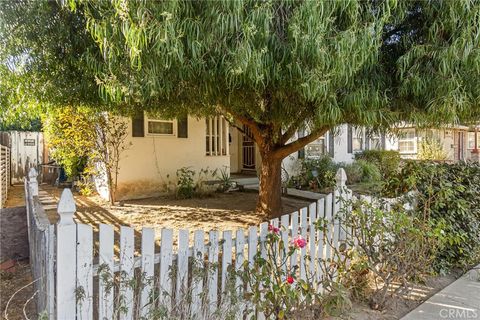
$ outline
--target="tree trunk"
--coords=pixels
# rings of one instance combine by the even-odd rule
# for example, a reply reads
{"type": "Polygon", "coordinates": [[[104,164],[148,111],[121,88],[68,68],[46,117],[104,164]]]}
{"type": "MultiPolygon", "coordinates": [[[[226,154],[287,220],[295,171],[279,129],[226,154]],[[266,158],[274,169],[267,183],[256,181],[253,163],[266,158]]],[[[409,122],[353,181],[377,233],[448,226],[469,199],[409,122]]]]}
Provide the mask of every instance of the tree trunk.
{"type": "Polygon", "coordinates": [[[107,183],[109,191],[109,199],[110,205],[114,205],[115,199],[115,193],[116,189],[113,188],[113,185],[112,176],[110,171],[107,167],[106,171],[107,179],[107,183]]]}
{"type": "Polygon", "coordinates": [[[257,213],[260,213],[270,218],[276,217],[282,214],[281,191],[281,169],[282,159],[275,158],[262,153],[262,164],[259,179],[259,195],[256,209],[257,213]]]}

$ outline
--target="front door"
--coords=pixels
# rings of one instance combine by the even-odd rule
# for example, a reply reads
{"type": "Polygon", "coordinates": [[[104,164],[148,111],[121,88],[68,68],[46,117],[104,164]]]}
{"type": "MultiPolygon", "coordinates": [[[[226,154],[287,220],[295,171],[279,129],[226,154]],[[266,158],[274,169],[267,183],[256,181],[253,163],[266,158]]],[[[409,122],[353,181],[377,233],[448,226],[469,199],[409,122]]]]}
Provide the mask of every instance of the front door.
{"type": "Polygon", "coordinates": [[[242,146],[242,169],[245,170],[255,170],[255,144],[252,137],[253,137],[251,131],[248,127],[244,125],[243,127],[244,135],[243,133],[242,146]]]}

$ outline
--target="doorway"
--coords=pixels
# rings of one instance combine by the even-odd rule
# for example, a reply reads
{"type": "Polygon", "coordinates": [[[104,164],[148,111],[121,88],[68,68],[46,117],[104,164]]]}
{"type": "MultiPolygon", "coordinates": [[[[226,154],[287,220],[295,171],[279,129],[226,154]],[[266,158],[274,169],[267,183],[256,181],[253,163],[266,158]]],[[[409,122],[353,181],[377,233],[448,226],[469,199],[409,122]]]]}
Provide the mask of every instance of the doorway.
{"type": "Polygon", "coordinates": [[[253,140],[253,136],[250,129],[247,126],[243,125],[243,129],[244,133],[242,136],[242,170],[247,171],[256,171],[255,153],[256,153],[255,143],[253,140]]]}

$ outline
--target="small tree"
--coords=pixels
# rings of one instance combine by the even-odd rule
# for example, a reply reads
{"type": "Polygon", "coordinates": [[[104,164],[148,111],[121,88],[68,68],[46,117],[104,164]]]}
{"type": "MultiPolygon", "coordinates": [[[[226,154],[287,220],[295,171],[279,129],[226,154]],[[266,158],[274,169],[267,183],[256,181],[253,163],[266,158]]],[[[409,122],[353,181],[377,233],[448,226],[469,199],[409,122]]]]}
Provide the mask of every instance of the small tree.
{"type": "Polygon", "coordinates": [[[96,123],[96,133],[94,159],[100,163],[105,171],[106,177],[106,181],[109,191],[109,202],[113,205],[116,200],[116,195],[118,183],[118,178],[120,170],[120,161],[122,153],[131,145],[126,143],[128,125],[120,118],[115,116],[108,116],[104,113],[98,117],[98,121],[96,123]]]}
{"type": "Polygon", "coordinates": [[[78,108],[69,106],[48,114],[44,119],[44,128],[48,144],[52,150],[52,157],[63,166],[69,178],[77,178],[85,172],[92,175],[99,174],[93,168],[95,163],[100,164],[105,172],[107,186],[109,190],[109,200],[112,205],[116,199],[116,193],[122,152],[130,146],[125,142],[128,135],[127,126],[119,117],[96,113],[87,108],[78,108]]]}
{"type": "Polygon", "coordinates": [[[56,160],[58,164],[62,165],[68,177],[74,179],[79,176],[87,165],[88,159],[91,157],[95,139],[95,132],[94,128],[95,120],[95,114],[86,109],[68,106],[47,114],[43,119],[45,138],[50,149],[52,158],[56,160]]]}

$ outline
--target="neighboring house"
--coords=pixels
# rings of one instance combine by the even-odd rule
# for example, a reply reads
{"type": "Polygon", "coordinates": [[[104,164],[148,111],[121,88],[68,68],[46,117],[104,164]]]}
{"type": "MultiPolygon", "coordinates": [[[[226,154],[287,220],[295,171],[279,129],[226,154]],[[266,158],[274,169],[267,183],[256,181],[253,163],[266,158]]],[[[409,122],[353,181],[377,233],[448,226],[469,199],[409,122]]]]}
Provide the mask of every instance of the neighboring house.
{"type": "Polygon", "coordinates": [[[392,149],[399,151],[402,158],[407,159],[419,159],[422,143],[434,141],[441,147],[446,158],[437,160],[456,161],[462,161],[475,160],[478,148],[480,144],[480,133],[473,127],[464,126],[460,125],[443,128],[427,129],[419,129],[412,125],[404,125],[398,129],[397,139],[393,139],[392,145],[392,149]],[[475,141],[475,136],[477,136],[477,144],[475,141]]]}
{"type": "MultiPolygon", "coordinates": [[[[343,124],[306,146],[301,150],[292,154],[283,161],[283,166],[290,175],[298,173],[299,168],[298,159],[318,159],[323,156],[328,156],[332,158],[334,162],[351,163],[355,159],[355,154],[360,153],[366,150],[393,150],[394,146],[394,142],[383,134],[371,134],[364,128],[355,127],[347,124],[343,124]]],[[[303,136],[305,132],[299,131],[295,138],[303,136]]]]}

